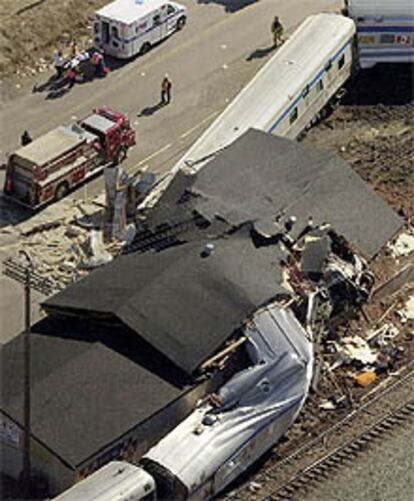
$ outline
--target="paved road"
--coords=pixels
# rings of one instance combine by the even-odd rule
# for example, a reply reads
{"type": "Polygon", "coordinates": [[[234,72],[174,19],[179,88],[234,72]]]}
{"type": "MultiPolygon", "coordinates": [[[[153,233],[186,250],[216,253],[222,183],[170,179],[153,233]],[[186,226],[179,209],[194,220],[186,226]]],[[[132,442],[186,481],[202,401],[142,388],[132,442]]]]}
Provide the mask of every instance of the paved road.
{"type": "MultiPolygon", "coordinates": [[[[62,123],[67,123],[88,113],[94,106],[107,105],[128,113],[137,132],[138,144],[129,155],[127,167],[133,168],[138,164],[156,172],[164,172],[172,167],[182,153],[191,145],[214,118],[252,77],[271,55],[270,22],[276,12],[281,16],[288,32],[293,30],[308,15],[322,11],[339,10],[343,3],[339,0],[265,0],[236,2],[181,0],[189,7],[189,21],[184,30],[175,34],[145,55],[129,62],[111,73],[107,78],[76,86],[68,93],[58,99],[46,100],[43,92],[32,93],[27,86],[11,99],[4,96],[1,104],[2,134],[0,140],[0,156],[16,148],[22,131],[26,129],[35,137],[62,123]],[[148,116],[139,116],[144,109],[155,105],[159,100],[159,84],[165,73],[169,74],[173,83],[173,103],[148,116]],[[233,11],[225,11],[224,4],[245,6],[233,11]]],[[[19,332],[22,318],[20,308],[21,290],[7,279],[0,277],[0,343],[19,332]]],[[[28,214],[13,208],[0,195],[0,228],[12,224],[28,214]]],[[[87,185],[88,196],[102,191],[102,178],[97,178],[87,185]]],[[[8,254],[10,241],[0,242],[0,259],[8,254]]],[[[73,197],[84,197],[86,189],[80,189],[73,197]]],[[[0,173],[0,184],[3,184],[4,173],[0,173]]]]}
{"type": "Polygon", "coordinates": [[[413,444],[414,422],[393,431],[391,435],[357,457],[352,464],[331,475],[329,479],[324,482],[307,494],[300,497],[301,501],[391,501],[408,501],[413,499],[414,485],[414,451],[413,444]]]}

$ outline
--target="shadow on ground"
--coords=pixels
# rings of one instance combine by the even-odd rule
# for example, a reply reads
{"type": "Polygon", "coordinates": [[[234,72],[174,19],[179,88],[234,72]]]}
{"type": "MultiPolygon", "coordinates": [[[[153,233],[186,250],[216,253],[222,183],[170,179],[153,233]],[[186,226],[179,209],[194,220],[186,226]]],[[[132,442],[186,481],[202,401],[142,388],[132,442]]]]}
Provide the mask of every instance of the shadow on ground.
{"type": "Polygon", "coordinates": [[[166,103],[162,103],[161,101],[154,105],[148,106],[142,109],[137,115],[139,117],[147,117],[151,116],[166,105],[166,103]]]}
{"type": "MultiPolygon", "coordinates": [[[[4,196],[3,193],[0,193],[0,228],[3,228],[7,226],[13,226],[26,220],[33,216],[35,212],[31,209],[23,206],[4,196]]],[[[4,188],[0,185],[0,192],[4,188]]]]}
{"type": "Polygon", "coordinates": [[[413,68],[411,64],[379,64],[370,69],[360,70],[347,85],[347,94],[341,101],[341,105],[377,105],[381,104],[390,105],[405,105],[413,102],[414,98],[414,93],[413,89],[414,79],[413,68]]]}
{"type": "Polygon", "coordinates": [[[266,57],[277,48],[276,47],[275,45],[270,45],[272,46],[257,49],[250,54],[245,60],[250,61],[256,59],[260,59],[266,57]]]}
{"type": "Polygon", "coordinates": [[[213,3],[221,5],[225,8],[225,11],[230,13],[235,12],[250,5],[259,1],[260,0],[238,0],[240,1],[234,0],[198,0],[198,4],[209,4],[213,3]]]}

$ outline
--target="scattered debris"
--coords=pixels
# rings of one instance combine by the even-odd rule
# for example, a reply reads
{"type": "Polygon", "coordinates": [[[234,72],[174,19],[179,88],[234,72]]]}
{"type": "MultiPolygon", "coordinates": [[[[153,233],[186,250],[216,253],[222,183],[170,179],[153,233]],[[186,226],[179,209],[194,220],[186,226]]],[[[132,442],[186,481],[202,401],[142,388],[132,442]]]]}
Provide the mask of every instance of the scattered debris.
{"type": "Polygon", "coordinates": [[[319,407],[320,408],[324,410],[334,410],[338,407],[330,400],[324,400],[320,402],[319,407]]]}
{"type": "Polygon", "coordinates": [[[396,312],[400,318],[401,323],[404,323],[410,320],[414,320],[414,295],[411,295],[408,299],[403,309],[396,312]]]}
{"type": "Polygon", "coordinates": [[[253,481],[249,483],[249,487],[248,487],[251,492],[257,492],[261,490],[262,486],[262,484],[253,481]]]}
{"type": "Polygon", "coordinates": [[[338,351],[351,361],[355,361],[360,362],[363,366],[367,365],[371,365],[375,363],[377,359],[377,354],[373,352],[366,340],[359,336],[355,336],[351,338],[344,338],[343,341],[344,345],[338,345],[337,347],[338,351]]]}
{"type": "Polygon", "coordinates": [[[105,248],[103,240],[103,233],[100,231],[92,230],[90,234],[89,244],[89,248],[90,256],[84,259],[81,264],[82,267],[88,269],[98,267],[102,265],[106,264],[113,260],[113,257],[105,248]]]}
{"type": "Polygon", "coordinates": [[[376,381],[377,377],[375,371],[369,370],[370,371],[365,371],[359,374],[355,377],[355,383],[359,386],[363,387],[367,387],[369,386],[376,381]]]}
{"type": "Polygon", "coordinates": [[[388,244],[388,248],[389,247],[393,256],[397,258],[398,257],[407,256],[414,252],[414,235],[410,233],[401,233],[395,242],[388,244]]]}
{"type": "Polygon", "coordinates": [[[369,343],[373,342],[375,345],[380,346],[387,344],[391,340],[398,336],[399,331],[394,325],[389,323],[385,323],[379,328],[368,331],[366,339],[369,343]]]}
{"type": "Polygon", "coordinates": [[[40,232],[46,231],[52,229],[59,227],[62,223],[62,221],[58,220],[49,222],[43,223],[41,223],[27,230],[22,232],[22,235],[28,237],[40,232]]]}

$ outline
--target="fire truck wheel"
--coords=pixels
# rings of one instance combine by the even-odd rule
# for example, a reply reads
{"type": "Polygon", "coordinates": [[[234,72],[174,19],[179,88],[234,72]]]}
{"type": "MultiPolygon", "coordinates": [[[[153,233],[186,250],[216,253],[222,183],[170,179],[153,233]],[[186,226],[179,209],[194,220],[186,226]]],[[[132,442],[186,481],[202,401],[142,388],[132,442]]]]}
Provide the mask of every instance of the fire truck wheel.
{"type": "Polygon", "coordinates": [[[143,44],[140,50],[140,54],[144,54],[148,52],[151,48],[151,44],[148,42],[147,42],[143,44]]]}
{"type": "Polygon", "coordinates": [[[185,16],[181,16],[183,17],[179,18],[176,24],[176,30],[179,31],[185,26],[186,22],[186,18],[185,16]]]}
{"type": "Polygon", "coordinates": [[[55,192],[55,199],[56,201],[60,200],[65,197],[69,190],[69,186],[68,186],[67,182],[62,182],[64,183],[59,184],[55,192]]]}

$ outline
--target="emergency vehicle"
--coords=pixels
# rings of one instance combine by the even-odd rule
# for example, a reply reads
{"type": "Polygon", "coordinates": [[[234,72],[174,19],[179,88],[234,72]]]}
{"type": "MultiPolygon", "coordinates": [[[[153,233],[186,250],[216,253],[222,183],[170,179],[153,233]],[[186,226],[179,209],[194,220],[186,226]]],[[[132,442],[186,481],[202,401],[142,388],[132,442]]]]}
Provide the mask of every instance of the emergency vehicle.
{"type": "Polygon", "coordinates": [[[108,163],[122,161],[125,157],[129,148],[135,144],[135,131],[131,128],[129,119],[123,114],[104,107],[93,111],[90,115],[76,123],[69,126],[60,126],[38,138],[10,155],[6,167],[6,174],[4,188],[4,194],[23,204],[33,208],[37,208],[49,202],[63,198],[71,189],[102,170],[108,163]]]}
{"type": "Polygon", "coordinates": [[[175,2],[162,0],[116,0],[96,12],[93,27],[93,36],[95,47],[111,56],[122,59],[130,58],[137,54],[147,53],[153,45],[167,37],[174,32],[182,29],[186,23],[187,17],[187,7],[175,2]]]}

